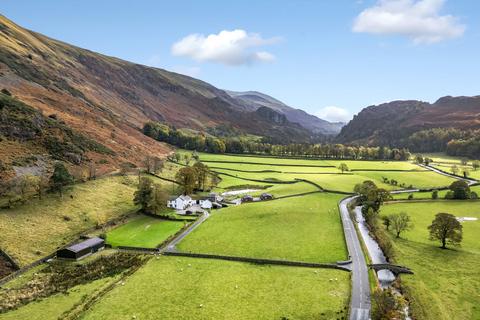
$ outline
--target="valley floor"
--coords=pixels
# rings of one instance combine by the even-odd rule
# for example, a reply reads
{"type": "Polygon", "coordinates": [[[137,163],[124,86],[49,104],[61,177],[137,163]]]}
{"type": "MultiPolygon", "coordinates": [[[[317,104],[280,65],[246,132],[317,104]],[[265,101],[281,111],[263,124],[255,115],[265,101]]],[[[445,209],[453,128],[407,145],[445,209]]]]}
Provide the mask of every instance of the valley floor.
{"type": "MultiPolygon", "coordinates": [[[[66,289],[67,294],[55,293],[5,313],[0,313],[0,319],[55,319],[59,318],[102,319],[220,319],[342,319],[347,317],[351,286],[350,272],[335,269],[264,265],[211,259],[139,254],[145,258],[138,266],[116,271],[89,282],[82,283],[66,289]]],[[[177,252],[206,254],[335,264],[348,258],[338,207],[338,202],[352,192],[355,184],[368,180],[390,190],[412,187],[430,189],[448,186],[454,179],[427,170],[409,162],[313,160],[285,159],[262,157],[200,154],[200,158],[218,174],[221,180],[215,191],[222,192],[240,189],[253,189],[248,194],[258,196],[264,192],[272,193],[274,200],[244,204],[212,211],[210,217],[176,245],[177,252]],[[344,161],[351,170],[342,174],[337,168],[344,161]]],[[[382,208],[382,215],[405,210],[413,217],[415,228],[400,239],[392,239],[398,255],[397,262],[413,269],[416,275],[401,278],[411,304],[411,309],[417,319],[474,319],[478,314],[480,275],[475,270],[479,262],[478,221],[465,222],[464,244],[460,249],[440,250],[435,243],[429,242],[426,227],[436,212],[445,211],[460,215],[476,217],[479,213],[477,202],[457,202],[453,201],[419,202],[408,200],[408,195],[394,195],[400,202],[392,202],[382,208]]],[[[62,200],[54,195],[16,208],[0,211],[0,226],[8,231],[0,235],[0,246],[24,266],[73,239],[86,229],[137,210],[131,201],[137,183],[122,177],[110,177],[75,186],[62,200]],[[18,236],[27,240],[18,244],[18,236]]],[[[188,221],[167,221],[139,215],[131,215],[117,226],[106,229],[107,242],[112,245],[154,248],[180,230],[188,221]]],[[[47,279],[49,269],[42,265],[7,283],[0,291],[0,295],[47,279]]],[[[431,192],[414,193],[414,199],[431,198],[431,192]]],[[[119,254],[115,248],[98,255],[108,257],[119,254]]],[[[79,263],[96,263],[97,254],[79,263]]],[[[175,170],[166,170],[165,178],[174,178],[175,170]]],[[[227,200],[236,200],[243,195],[230,195],[227,200]]],[[[160,183],[175,188],[170,182],[156,179],[160,183]]]]}

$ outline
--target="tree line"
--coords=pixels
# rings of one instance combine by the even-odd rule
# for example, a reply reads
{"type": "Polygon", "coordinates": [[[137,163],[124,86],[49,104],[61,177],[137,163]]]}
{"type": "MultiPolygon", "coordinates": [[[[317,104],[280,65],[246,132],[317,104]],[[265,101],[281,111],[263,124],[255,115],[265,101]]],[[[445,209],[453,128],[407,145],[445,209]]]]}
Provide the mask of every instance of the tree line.
{"type": "Polygon", "coordinates": [[[143,132],[146,135],[158,141],[165,142],[183,149],[194,150],[199,152],[220,153],[247,154],[259,154],[277,156],[291,156],[321,158],[364,160],[408,160],[410,156],[410,152],[405,148],[350,146],[339,144],[332,144],[328,143],[320,144],[311,144],[307,143],[293,144],[271,144],[261,140],[257,141],[252,139],[233,137],[225,137],[219,138],[203,133],[198,133],[192,134],[165,124],[157,122],[149,122],[144,125],[143,132]]]}
{"type": "Polygon", "coordinates": [[[397,141],[397,145],[406,147],[415,152],[445,152],[449,155],[454,156],[466,157],[476,159],[480,158],[480,130],[464,130],[452,128],[434,128],[416,132],[411,135],[404,141],[397,141]]]}

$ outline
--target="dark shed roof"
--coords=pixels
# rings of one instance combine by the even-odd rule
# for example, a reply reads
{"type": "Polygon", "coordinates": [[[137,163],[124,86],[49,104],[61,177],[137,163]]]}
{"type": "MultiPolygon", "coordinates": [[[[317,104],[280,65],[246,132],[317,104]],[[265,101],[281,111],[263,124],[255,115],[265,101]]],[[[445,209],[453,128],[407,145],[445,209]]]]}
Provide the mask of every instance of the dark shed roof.
{"type": "Polygon", "coordinates": [[[84,241],[71,246],[65,249],[72,251],[73,252],[78,252],[87,248],[95,246],[104,243],[104,241],[103,239],[98,237],[93,237],[95,238],[91,238],[84,241]]]}

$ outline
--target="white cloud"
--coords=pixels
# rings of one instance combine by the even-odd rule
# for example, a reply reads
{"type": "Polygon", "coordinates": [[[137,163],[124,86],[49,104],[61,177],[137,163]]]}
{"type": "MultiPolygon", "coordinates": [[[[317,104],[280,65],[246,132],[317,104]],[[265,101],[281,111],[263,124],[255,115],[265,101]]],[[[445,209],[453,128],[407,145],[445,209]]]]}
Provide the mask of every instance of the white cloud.
{"type": "Polygon", "coordinates": [[[316,113],[317,116],[322,119],[332,122],[347,122],[351,120],[352,116],[348,110],[334,106],[328,106],[324,108],[323,108],[316,113]]]}
{"type": "Polygon", "coordinates": [[[251,64],[257,62],[270,62],[275,60],[275,56],[269,52],[263,51],[255,51],[260,47],[273,44],[278,42],[280,38],[263,39],[259,34],[253,33],[248,33],[242,29],[232,30],[233,31],[224,30],[216,34],[211,34],[207,36],[200,34],[192,34],[187,36],[173,44],[171,51],[173,55],[178,56],[189,57],[197,61],[206,61],[230,65],[238,65],[251,64]]]}
{"type": "Polygon", "coordinates": [[[406,36],[411,39],[417,44],[428,44],[459,37],[463,35],[466,27],[462,24],[460,24],[457,18],[451,15],[441,15],[440,12],[444,4],[445,0],[379,0],[376,5],[366,9],[360,13],[354,21],[353,32],[362,32],[376,34],[397,34],[406,36]]]}

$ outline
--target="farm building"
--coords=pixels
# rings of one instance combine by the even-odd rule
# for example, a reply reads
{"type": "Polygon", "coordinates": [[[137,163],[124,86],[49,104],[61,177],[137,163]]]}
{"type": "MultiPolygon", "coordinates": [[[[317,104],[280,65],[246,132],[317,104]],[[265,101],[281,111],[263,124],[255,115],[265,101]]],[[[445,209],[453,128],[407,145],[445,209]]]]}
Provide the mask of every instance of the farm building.
{"type": "Polygon", "coordinates": [[[264,200],[271,200],[273,199],[273,195],[272,195],[268,193],[263,193],[260,195],[260,199],[263,201],[264,200]]]}
{"type": "Polygon", "coordinates": [[[244,202],[253,202],[254,200],[254,198],[253,197],[249,195],[246,195],[242,197],[241,200],[242,204],[244,202]]]}
{"type": "Polygon", "coordinates": [[[57,258],[73,259],[77,260],[85,257],[98,251],[103,249],[105,247],[105,243],[103,239],[97,237],[91,238],[79,243],[73,245],[69,247],[61,249],[57,251],[57,258]]]}
{"type": "Polygon", "coordinates": [[[167,207],[179,210],[183,210],[192,205],[193,203],[192,199],[190,196],[184,195],[182,195],[175,198],[175,197],[170,199],[167,203],[167,207]]]}

